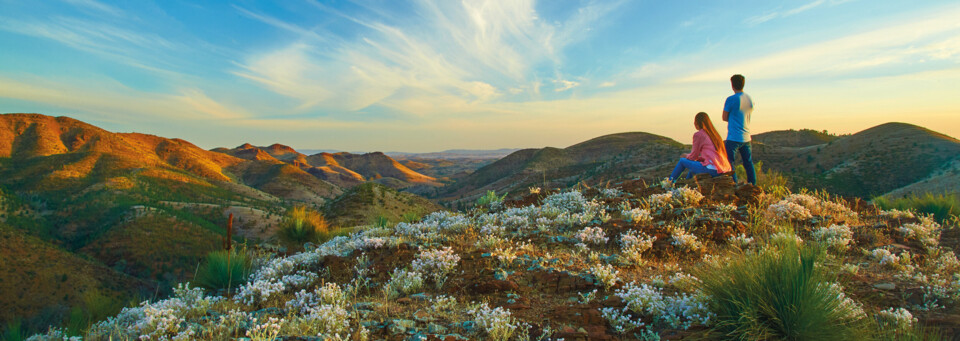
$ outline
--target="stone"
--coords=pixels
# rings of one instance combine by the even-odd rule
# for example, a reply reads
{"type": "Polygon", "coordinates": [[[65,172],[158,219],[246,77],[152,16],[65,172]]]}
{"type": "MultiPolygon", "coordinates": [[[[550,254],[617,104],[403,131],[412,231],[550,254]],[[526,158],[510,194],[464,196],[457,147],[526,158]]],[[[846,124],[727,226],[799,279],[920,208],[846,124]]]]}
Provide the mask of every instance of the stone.
{"type": "Polygon", "coordinates": [[[896,287],[894,283],[879,283],[872,286],[875,288],[883,290],[894,290],[896,287]]]}
{"type": "Polygon", "coordinates": [[[389,332],[393,335],[405,334],[408,330],[415,328],[416,322],[412,320],[400,319],[394,319],[388,328],[389,332]]]}

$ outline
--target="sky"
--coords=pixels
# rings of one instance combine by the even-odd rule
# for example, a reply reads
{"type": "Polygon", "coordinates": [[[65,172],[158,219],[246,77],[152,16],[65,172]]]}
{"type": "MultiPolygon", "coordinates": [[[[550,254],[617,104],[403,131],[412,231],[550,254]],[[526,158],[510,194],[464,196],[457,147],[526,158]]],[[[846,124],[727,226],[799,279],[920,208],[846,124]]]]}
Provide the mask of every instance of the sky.
{"type": "Polygon", "coordinates": [[[886,122],[907,122],[960,138],[960,19],[960,4],[956,1],[845,0],[753,1],[421,0],[360,0],[196,1],[0,0],[0,113],[30,112],[71,117],[117,132],[138,132],[185,139],[205,148],[281,143],[301,149],[425,152],[458,149],[565,147],[601,135],[632,131],[650,132],[690,144],[695,113],[708,112],[721,132],[726,130],[720,119],[724,98],[732,93],[728,78],[737,72],[747,77],[745,90],[755,101],[751,132],[804,128],[850,134],[886,122]]]}

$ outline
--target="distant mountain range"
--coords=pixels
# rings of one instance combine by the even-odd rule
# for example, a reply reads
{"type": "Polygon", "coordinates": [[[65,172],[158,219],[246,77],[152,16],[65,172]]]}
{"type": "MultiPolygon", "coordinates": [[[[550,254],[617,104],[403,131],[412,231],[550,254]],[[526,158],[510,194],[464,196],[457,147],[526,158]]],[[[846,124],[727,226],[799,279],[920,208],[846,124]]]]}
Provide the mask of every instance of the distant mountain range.
{"type": "Polygon", "coordinates": [[[344,188],[352,187],[367,181],[374,181],[395,188],[404,188],[416,185],[439,185],[435,178],[418,173],[412,170],[381,152],[377,152],[362,154],[353,154],[345,152],[333,153],[322,152],[312,155],[306,155],[298,152],[292,148],[281,144],[275,144],[265,147],[261,147],[245,144],[233,149],[217,148],[213,151],[252,161],[271,162],[275,164],[287,164],[295,167],[318,178],[344,188]]]}

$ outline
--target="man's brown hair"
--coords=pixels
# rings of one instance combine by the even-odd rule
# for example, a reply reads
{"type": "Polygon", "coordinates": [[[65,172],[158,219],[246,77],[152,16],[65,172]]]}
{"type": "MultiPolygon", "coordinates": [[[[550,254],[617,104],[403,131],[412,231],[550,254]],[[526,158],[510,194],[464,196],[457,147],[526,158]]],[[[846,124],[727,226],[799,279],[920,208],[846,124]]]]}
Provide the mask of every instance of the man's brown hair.
{"type": "Polygon", "coordinates": [[[735,74],[730,78],[732,86],[734,90],[742,91],[745,83],[745,77],[739,74],[735,74]]]}

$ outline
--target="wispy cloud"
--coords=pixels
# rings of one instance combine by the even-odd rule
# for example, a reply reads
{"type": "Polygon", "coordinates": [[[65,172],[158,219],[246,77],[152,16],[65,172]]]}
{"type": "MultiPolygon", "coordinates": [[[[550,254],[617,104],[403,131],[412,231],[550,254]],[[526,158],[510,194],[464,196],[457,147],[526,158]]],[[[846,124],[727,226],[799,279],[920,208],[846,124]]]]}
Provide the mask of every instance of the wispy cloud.
{"type": "Polygon", "coordinates": [[[153,33],[144,33],[104,23],[100,21],[61,16],[57,16],[47,20],[36,20],[0,17],[0,30],[54,41],[75,49],[114,60],[131,66],[162,73],[170,73],[174,65],[173,61],[167,60],[168,52],[185,48],[179,43],[173,42],[153,33]]]}
{"type": "Polygon", "coordinates": [[[696,72],[689,76],[680,78],[679,82],[703,82],[726,78],[735,73],[749,74],[756,78],[771,79],[790,77],[835,76],[857,71],[881,67],[913,65],[909,68],[924,72],[916,66],[932,59],[942,59],[957,58],[960,47],[960,22],[956,21],[960,14],[960,7],[953,7],[922,16],[911,21],[864,32],[852,34],[839,38],[790,49],[747,60],[731,65],[726,65],[705,71],[696,72]]]}
{"type": "Polygon", "coordinates": [[[178,93],[160,94],[153,92],[144,92],[131,89],[111,80],[99,80],[87,79],[75,82],[42,78],[14,79],[0,75],[0,97],[10,98],[54,105],[74,111],[97,113],[102,119],[110,121],[134,121],[149,122],[157,120],[205,121],[215,119],[237,119],[249,117],[249,113],[213,99],[200,90],[191,88],[183,89],[178,93]]]}
{"type": "MultiPolygon", "coordinates": [[[[336,33],[318,28],[307,28],[239,7],[239,11],[248,17],[295,34],[299,39],[293,44],[273,51],[251,55],[244,60],[235,74],[258,83],[271,91],[299,100],[297,110],[324,109],[350,112],[376,105],[418,115],[440,113],[454,105],[465,107],[496,100],[503,94],[536,96],[539,89],[534,84],[540,77],[537,70],[555,70],[561,68],[559,54],[568,45],[589,35],[589,27],[619,3],[588,4],[562,23],[549,23],[538,17],[532,0],[454,1],[415,1],[414,16],[393,22],[354,17],[315,1],[310,2],[322,13],[343,18],[361,27],[361,39],[339,39],[336,33]]],[[[577,82],[559,84],[561,91],[576,87],[577,82]]]]}
{"type": "Polygon", "coordinates": [[[78,7],[104,13],[115,16],[121,16],[125,14],[122,10],[95,0],[62,0],[65,2],[78,7]]]}
{"type": "Polygon", "coordinates": [[[569,90],[574,88],[580,85],[580,83],[575,81],[566,80],[560,79],[553,81],[556,86],[555,90],[553,91],[560,92],[561,92],[569,90]]]}
{"type": "MultiPolygon", "coordinates": [[[[778,18],[784,18],[799,14],[821,6],[827,3],[827,0],[816,0],[800,6],[783,11],[774,11],[755,16],[750,17],[744,20],[744,23],[750,25],[757,25],[778,18]]],[[[835,5],[846,1],[835,1],[829,4],[835,5]]]]}

